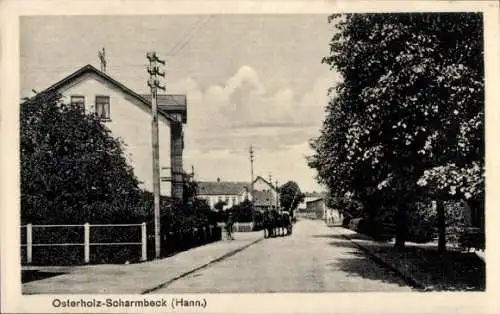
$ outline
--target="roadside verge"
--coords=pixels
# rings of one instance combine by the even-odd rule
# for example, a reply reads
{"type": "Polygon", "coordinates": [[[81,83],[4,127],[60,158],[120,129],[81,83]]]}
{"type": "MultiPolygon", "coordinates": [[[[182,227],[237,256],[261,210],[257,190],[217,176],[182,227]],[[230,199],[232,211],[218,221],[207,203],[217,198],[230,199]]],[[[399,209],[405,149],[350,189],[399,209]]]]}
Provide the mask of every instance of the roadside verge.
{"type": "Polygon", "coordinates": [[[439,252],[434,244],[428,242],[423,244],[408,242],[404,251],[395,250],[392,243],[375,241],[371,237],[361,234],[349,229],[336,227],[332,229],[355,245],[375,261],[394,272],[406,281],[408,285],[419,291],[485,291],[486,277],[485,263],[475,253],[458,251],[449,249],[445,252],[439,252]]]}

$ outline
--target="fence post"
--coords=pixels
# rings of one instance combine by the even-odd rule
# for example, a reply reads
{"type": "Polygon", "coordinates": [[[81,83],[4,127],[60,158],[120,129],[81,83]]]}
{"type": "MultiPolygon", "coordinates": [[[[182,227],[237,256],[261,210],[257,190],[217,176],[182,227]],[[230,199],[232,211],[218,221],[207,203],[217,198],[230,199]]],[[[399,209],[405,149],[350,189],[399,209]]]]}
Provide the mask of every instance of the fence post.
{"type": "Polygon", "coordinates": [[[27,255],[27,263],[30,264],[32,263],[32,224],[30,223],[29,222],[26,226],[26,241],[27,247],[26,245],[27,255]]]}
{"type": "Polygon", "coordinates": [[[141,261],[146,261],[147,259],[147,235],[146,231],[147,231],[145,222],[143,222],[141,226],[141,230],[142,254],[141,261]]]}
{"type": "Polygon", "coordinates": [[[84,261],[85,263],[89,263],[90,261],[90,227],[89,223],[85,223],[84,226],[84,261]]]}

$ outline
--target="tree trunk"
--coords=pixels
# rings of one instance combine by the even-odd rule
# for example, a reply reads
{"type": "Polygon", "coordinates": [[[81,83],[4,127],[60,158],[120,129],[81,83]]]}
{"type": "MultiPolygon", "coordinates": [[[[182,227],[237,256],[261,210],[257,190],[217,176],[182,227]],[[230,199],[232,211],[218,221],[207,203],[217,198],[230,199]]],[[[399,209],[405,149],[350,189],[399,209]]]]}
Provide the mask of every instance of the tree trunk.
{"type": "Polygon", "coordinates": [[[441,252],[445,252],[446,250],[446,235],[445,214],[445,209],[441,200],[437,200],[436,203],[437,216],[438,220],[437,222],[438,226],[438,251],[441,252]]]}
{"type": "MultiPolygon", "coordinates": [[[[396,239],[394,247],[397,250],[404,250],[405,248],[405,244],[407,231],[408,227],[407,220],[407,214],[405,209],[400,208],[396,214],[395,225],[396,223],[396,239]]],[[[400,205],[403,206],[405,205],[400,205]]]]}

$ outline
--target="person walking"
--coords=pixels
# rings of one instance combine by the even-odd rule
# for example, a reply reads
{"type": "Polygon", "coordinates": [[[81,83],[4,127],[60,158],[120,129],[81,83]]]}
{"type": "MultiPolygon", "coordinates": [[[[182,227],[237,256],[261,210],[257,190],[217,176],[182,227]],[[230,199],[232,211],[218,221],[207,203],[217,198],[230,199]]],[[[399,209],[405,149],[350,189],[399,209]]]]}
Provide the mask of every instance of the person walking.
{"type": "Polygon", "coordinates": [[[283,214],[284,214],[284,225],[286,229],[286,235],[290,235],[292,234],[292,230],[293,226],[292,223],[291,218],[288,212],[285,211],[283,214]]]}
{"type": "Polygon", "coordinates": [[[230,212],[229,211],[228,216],[226,223],[226,233],[227,239],[234,240],[234,237],[232,236],[233,222],[234,224],[232,213],[230,212]]]}

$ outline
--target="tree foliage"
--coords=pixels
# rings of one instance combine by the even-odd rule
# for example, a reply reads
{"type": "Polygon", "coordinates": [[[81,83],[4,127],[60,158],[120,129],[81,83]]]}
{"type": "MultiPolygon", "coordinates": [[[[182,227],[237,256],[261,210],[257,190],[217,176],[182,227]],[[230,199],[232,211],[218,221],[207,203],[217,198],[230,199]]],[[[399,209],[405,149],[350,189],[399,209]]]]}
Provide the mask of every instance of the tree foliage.
{"type": "Polygon", "coordinates": [[[297,183],[293,181],[289,181],[282,185],[279,189],[279,195],[281,207],[291,213],[295,210],[300,203],[304,201],[305,195],[301,191],[297,183]]]}
{"type": "Polygon", "coordinates": [[[320,136],[310,143],[315,151],[308,164],[317,170],[319,181],[329,187],[333,197],[343,197],[348,194],[364,202],[368,216],[376,216],[380,205],[402,211],[422,197],[445,197],[481,198],[484,193],[483,178],[484,156],[484,80],[482,14],[473,13],[414,13],[410,14],[358,14],[332,15],[329,20],[335,23],[335,32],[330,43],[330,55],[322,60],[341,75],[342,81],[331,89],[334,94],[326,109],[326,115],[320,136]]]}
{"type": "Polygon", "coordinates": [[[220,200],[218,202],[214,204],[214,208],[220,211],[222,211],[227,204],[227,202],[220,200]]]}
{"type": "Polygon", "coordinates": [[[43,223],[75,223],[105,221],[133,218],[137,213],[136,203],[141,194],[138,186],[138,182],[124,156],[121,142],[111,136],[110,130],[105,127],[95,115],[86,115],[80,108],[62,103],[60,95],[52,93],[42,93],[21,104],[20,114],[21,184],[21,221],[43,223]]]}
{"type": "Polygon", "coordinates": [[[242,202],[233,206],[228,210],[233,213],[234,219],[237,222],[250,222],[253,220],[255,213],[253,209],[252,202],[248,200],[246,200],[242,202]]]}

